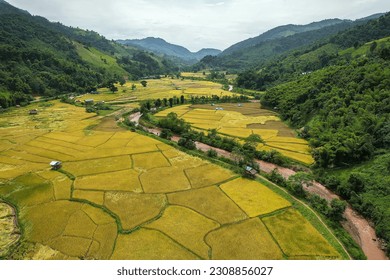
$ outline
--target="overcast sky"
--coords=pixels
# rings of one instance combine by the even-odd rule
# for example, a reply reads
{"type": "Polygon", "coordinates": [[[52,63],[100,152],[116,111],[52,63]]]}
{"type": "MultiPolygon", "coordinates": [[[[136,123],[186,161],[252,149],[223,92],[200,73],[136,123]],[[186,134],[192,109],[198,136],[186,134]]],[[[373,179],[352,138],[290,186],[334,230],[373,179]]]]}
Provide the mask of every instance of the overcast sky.
{"type": "Polygon", "coordinates": [[[182,45],[193,51],[206,47],[224,49],[233,44],[248,38],[256,36],[274,27],[287,24],[307,24],[311,22],[331,18],[356,19],[380,12],[390,11],[390,0],[385,0],[5,0],[18,8],[28,10],[31,14],[45,17],[52,21],[58,21],[66,25],[96,31],[110,39],[139,39],[151,36],[160,37],[171,43],[182,45]]]}

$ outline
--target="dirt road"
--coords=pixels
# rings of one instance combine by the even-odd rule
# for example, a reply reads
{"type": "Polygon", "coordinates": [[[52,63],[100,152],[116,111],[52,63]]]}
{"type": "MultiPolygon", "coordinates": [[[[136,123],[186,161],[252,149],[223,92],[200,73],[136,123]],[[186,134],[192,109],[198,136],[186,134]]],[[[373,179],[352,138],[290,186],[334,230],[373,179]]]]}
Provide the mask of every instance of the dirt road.
{"type": "MultiPolygon", "coordinates": [[[[345,220],[342,224],[345,229],[349,232],[356,242],[360,245],[368,260],[387,260],[385,252],[381,249],[381,245],[374,229],[366,219],[361,216],[348,205],[344,214],[345,220]]],[[[281,167],[277,165],[260,160],[256,160],[260,167],[261,171],[268,173],[272,172],[275,169],[286,179],[297,173],[290,169],[281,167]]],[[[340,198],[324,186],[317,182],[313,182],[313,185],[304,189],[310,193],[315,194],[329,201],[335,198],[340,198]]],[[[215,150],[219,156],[232,159],[232,154],[229,152],[221,149],[215,148],[203,143],[195,142],[196,148],[205,152],[211,149],[215,150]]],[[[160,135],[161,129],[146,129],[150,132],[156,135],[160,135]]],[[[177,142],[181,137],[175,136],[170,140],[177,142]]]]}

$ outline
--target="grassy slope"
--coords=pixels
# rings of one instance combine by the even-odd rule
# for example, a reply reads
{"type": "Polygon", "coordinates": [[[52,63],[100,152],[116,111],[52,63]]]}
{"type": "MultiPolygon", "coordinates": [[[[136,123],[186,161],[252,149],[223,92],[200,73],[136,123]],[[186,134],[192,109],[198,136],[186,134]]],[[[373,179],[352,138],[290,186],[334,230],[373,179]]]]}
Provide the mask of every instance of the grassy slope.
{"type": "Polygon", "coordinates": [[[127,75],[127,73],[123,68],[118,65],[116,60],[115,58],[104,53],[92,47],[86,47],[82,45],[79,43],[74,43],[78,54],[83,60],[96,67],[100,67],[105,69],[108,71],[117,73],[121,75],[127,75]]]}

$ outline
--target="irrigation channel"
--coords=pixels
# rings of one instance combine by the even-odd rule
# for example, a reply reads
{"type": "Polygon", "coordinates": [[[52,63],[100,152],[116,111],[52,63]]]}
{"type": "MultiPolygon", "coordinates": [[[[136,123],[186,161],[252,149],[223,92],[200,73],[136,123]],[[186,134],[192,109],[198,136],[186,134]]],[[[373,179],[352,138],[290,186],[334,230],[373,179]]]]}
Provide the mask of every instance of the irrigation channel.
{"type": "MultiPolygon", "coordinates": [[[[382,250],[380,240],[377,236],[373,227],[370,222],[357,213],[349,204],[345,210],[344,217],[345,219],[342,224],[345,229],[350,233],[353,238],[360,246],[367,257],[368,260],[388,260],[388,259],[384,251],[382,250]]],[[[278,166],[274,164],[259,160],[256,160],[262,172],[270,173],[275,169],[286,179],[297,173],[294,170],[278,166]]],[[[315,194],[329,201],[335,198],[340,198],[340,197],[326,188],[326,187],[319,183],[314,181],[311,187],[305,187],[305,190],[310,193],[315,194]]],[[[195,142],[197,149],[206,152],[211,149],[215,150],[219,156],[232,159],[232,154],[227,151],[213,147],[203,143],[195,142]]],[[[148,132],[158,136],[160,135],[162,129],[154,128],[150,128],[142,127],[148,132]]],[[[142,115],[137,113],[129,116],[129,119],[138,125],[139,120],[142,115]]],[[[179,141],[180,137],[174,136],[170,139],[175,142],[179,141]]]]}

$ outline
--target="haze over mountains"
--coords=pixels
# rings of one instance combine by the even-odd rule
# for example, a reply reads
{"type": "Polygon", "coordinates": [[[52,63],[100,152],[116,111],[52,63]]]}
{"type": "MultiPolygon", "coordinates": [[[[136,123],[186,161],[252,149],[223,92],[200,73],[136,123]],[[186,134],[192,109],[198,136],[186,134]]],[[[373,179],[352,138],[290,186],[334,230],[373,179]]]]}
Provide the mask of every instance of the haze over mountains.
{"type": "Polygon", "coordinates": [[[138,47],[144,50],[152,52],[158,55],[163,55],[177,62],[183,62],[186,64],[194,64],[206,57],[195,69],[211,67],[216,68],[228,68],[231,70],[244,69],[267,61],[275,56],[285,52],[314,42],[321,39],[335,34],[356,25],[363,24],[372,19],[379,18],[383,13],[373,15],[360,19],[354,21],[346,19],[328,19],[303,25],[298,25],[290,24],[274,28],[256,37],[250,38],[237,43],[222,51],[215,49],[203,49],[195,53],[190,51],[184,47],[166,42],[164,39],[151,37],[140,39],[135,39],[117,40],[118,43],[129,46],[138,47]]]}
{"type": "Polygon", "coordinates": [[[124,45],[131,46],[139,47],[148,51],[151,51],[157,54],[164,55],[171,57],[177,57],[186,61],[191,62],[195,62],[200,60],[206,56],[209,55],[215,56],[221,53],[221,51],[216,49],[206,48],[202,49],[197,52],[190,52],[187,48],[177,45],[166,42],[165,40],[160,38],[149,37],[144,39],[139,39],[129,40],[131,39],[123,40],[117,40],[117,42],[124,45]]]}

